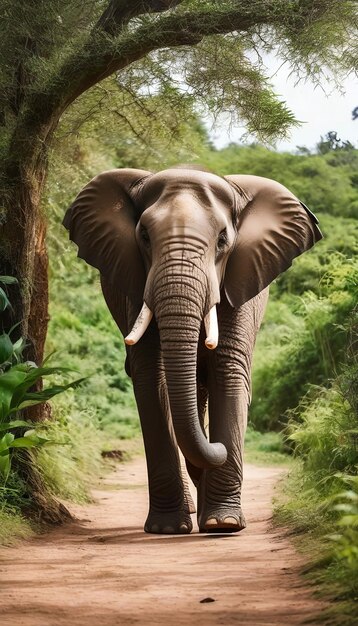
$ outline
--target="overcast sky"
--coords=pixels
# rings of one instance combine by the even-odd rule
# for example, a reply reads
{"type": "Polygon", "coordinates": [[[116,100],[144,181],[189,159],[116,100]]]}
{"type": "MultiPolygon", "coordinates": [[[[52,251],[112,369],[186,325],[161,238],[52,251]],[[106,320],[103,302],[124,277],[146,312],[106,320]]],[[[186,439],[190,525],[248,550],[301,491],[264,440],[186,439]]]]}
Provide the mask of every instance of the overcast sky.
{"type": "MultiPolygon", "coordinates": [[[[348,77],[342,84],[343,94],[327,81],[323,85],[323,89],[315,87],[309,82],[301,82],[295,86],[295,76],[289,77],[289,69],[285,66],[279,68],[279,62],[272,57],[268,59],[269,74],[276,93],[285,101],[297,119],[303,122],[301,126],[292,130],[290,139],[276,143],[277,150],[295,150],[297,145],[313,148],[322,136],[326,135],[330,131],[337,131],[338,137],[344,140],[349,140],[358,147],[358,119],[352,121],[352,110],[358,106],[358,78],[353,76],[348,77]]],[[[239,141],[244,131],[244,128],[232,128],[230,133],[224,124],[210,131],[216,147],[222,147],[231,141],[239,141]]]]}

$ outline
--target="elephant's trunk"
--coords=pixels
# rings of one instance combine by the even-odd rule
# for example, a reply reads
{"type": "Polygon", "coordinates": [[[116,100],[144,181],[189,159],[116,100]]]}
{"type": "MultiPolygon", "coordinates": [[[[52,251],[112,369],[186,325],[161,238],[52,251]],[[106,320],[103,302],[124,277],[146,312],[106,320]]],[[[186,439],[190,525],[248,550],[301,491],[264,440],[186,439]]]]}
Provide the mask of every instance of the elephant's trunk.
{"type": "Polygon", "coordinates": [[[225,462],[227,454],[225,447],[220,443],[209,443],[203,432],[199,421],[197,403],[197,358],[198,342],[206,299],[206,286],[203,282],[203,274],[201,269],[183,263],[178,273],[172,268],[165,268],[162,272],[158,272],[159,277],[155,285],[154,310],[159,330],[170,405],[174,429],[178,444],[185,457],[194,465],[201,468],[210,468],[220,466],[225,462]]]}

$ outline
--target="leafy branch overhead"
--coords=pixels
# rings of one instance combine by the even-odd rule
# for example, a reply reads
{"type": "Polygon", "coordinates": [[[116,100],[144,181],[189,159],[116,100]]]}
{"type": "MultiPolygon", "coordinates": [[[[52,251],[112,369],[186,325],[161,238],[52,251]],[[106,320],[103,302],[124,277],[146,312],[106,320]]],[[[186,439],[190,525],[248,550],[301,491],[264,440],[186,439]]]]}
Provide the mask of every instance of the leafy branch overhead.
{"type": "Polygon", "coordinates": [[[6,99],[16,116],[23,119],[24,125],[31,118],[38,128],[61,115],[69,104],[90,88],[110,75],[128,68],[143,75],[149,64],[160,69],[164,58],[172,64],[167,81],[187,86],[198,100],[215,112],[222,111],[232,112],[248,125],[248,130],[268,139],[284,134],[294,121],[293,115],[273,93],[265,77],[265,69],[261,54],[274,48],[298,72],[315,77],[325,71],[352,63],[353,40],[357,24],[356,5],[353,0],[227,0],[220,2],[214,0],[139,0],[135,1],[113,0],[103,8],[103,2],[95,1],[85,6],[79,1],[57,0],[35,15],[30,2],[8,0],[2,27],[0,49],[8,59],[13,54],[14,73],[10,62],[5,69],[3,97],[4,117],[10,117],[6,99]],[[29,28],[25,43],[23,34],[15,25],[25,19],[29,28]]]}

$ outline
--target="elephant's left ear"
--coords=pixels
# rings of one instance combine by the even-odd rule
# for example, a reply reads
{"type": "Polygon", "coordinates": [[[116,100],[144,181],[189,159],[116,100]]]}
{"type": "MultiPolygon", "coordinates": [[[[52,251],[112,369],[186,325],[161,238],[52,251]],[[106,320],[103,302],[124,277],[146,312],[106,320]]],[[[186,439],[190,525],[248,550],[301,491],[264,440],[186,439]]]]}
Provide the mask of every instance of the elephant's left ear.
{"type": "Polygon", "coordinates": [[[227,263],[224,281],[225,292],[231,305],[237,308],[256,295],[271,283],[277,276],[291,265],[293,259],[312,247],[322,237],[317,218],[287,189],[277,182],[261,177],[245,175],[226,176],[227,180],[246,203],[237,218],[237,238],[227,263]]]}
{"type": "Polygon", "coordinates": [[[142,301],[146,277],[142,257],[136,241],[135,230],[140,214],[137,189],[140,182],[149,178],[152,172],[128,168],[106,171],[93,178],[80,192],[66,213],[63,223],[69,232],[70,239],[78,245],[78,256],[97,269],[115,289],[132,298],[142,301]]]}

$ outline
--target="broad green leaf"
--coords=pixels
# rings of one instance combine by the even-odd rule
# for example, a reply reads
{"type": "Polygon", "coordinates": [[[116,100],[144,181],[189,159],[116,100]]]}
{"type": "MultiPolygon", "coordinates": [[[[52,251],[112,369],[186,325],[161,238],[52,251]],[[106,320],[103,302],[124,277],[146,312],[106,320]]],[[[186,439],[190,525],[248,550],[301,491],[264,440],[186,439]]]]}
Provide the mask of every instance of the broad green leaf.
{"type": "Polygon", "coordinates": [[[40,444],[39,443],[35,438],[29,437],[21,437],[14,439],[12,443],[9,446],[9,448],[31,448],[35,447],[40,444]]]}
{"type": "Polygon", "coordinates": [[[14,428],[24,427],[28,427],[31,423],[31,422],[23,420],[11,420],[13,421],[2,423],[0,423],[0,432],[3,431],[10,430],[14,428]]]}
{"type": "MultiPolygon", "coordinates": [[[[85,377],[69,383],[65,385],[61,385],[50,387],[46,389],[36,392],[31,393],[27,393],[24,395],[24,399],[18,406],[15,410],[20,410],[27,407],[36,405],[47,401],[56,395],[65,391],[70,388],[75,388],[79,386],[87,378],[85,377]]],[[[14,412],[12,408],[10,412],[14,412]]]]}
{"type": "Polygon", "coordinates": [[[0,422],[7,418],[10,413],[14,392],[25,379],[26,381],[27,369],[23,363],[10,368],[7,372],[0,374],[0,422]]]}
{"type": "Polygon", "coordinates": [[[0,282],[4,284],[18,284],[18,280],[14,277],[10,276],[0,276],[0,282]]]}
{"type": "Polygon", "coordinates": [[[10,306],[10,302],[5,292],[1,287],[0,289],[0,311],[4,311],[6,308],[10,306]]]}
{"type": "Polygon", "coordinates": [[[12,356],[14,351],[14,348],[10,338],[8,334],[4,333],[0,336],[0,364],[7,363],[12,356]]]}
{"type": "Polygon", "coordinates": [[[27,344],[26,343],[25,339],[21,336],[13,345],[13,357],[17,360],[15,361],[20,362],[22,353],[27,344]]]}
{"type": "Polygon", "coordinates": [[[12,442],[14,441],[15,437],[12,433],[6,433],[0,440],[0,452],[8,449],[12,442]]]}
{"type": "Polygon", "coordinates": [[[2,457],[0,453],[0,472],[5,480],[5,482],[9,474],[11,465],[10,456],[8,452],[7,454],[3,456],[2,457]]]}
{"type": "MultiPolygon", "coordinates": [[[[26,375],[16,388],[14,391],[11,403],[11,409],[16,408],[20,408],[20,404],[27,398],[24,397],[28,389],[38,380],[44,376],[47,376],[53,374],[60,374],[66,372],[73,372],[73,368],[61,367],[36,367],[27,365],[28,369],[26,375]]],[[[45,398],[45,400],[41,400],[38,402],[45,401],[49,398],[45,398]]],[[[13,367],[19,367],[18,365],[13,367]]]]}

